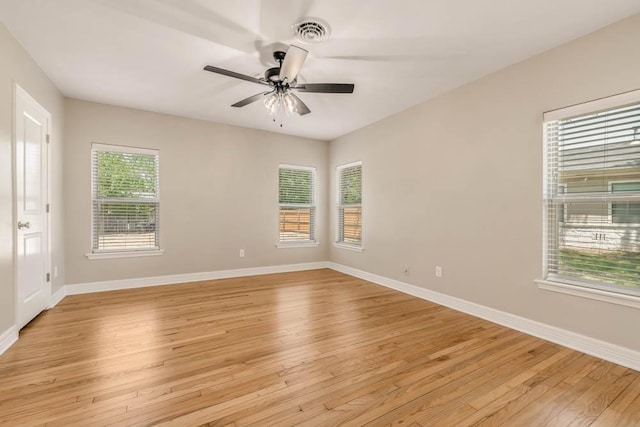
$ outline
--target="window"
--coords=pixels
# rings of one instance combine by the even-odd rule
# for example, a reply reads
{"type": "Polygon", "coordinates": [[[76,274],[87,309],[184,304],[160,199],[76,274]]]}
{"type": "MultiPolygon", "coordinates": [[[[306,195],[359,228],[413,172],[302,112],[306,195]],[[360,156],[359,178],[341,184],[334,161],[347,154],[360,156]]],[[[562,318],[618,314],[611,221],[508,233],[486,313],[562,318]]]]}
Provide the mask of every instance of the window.
{"type": "Polygon", "coordinates": [[[280,165],[279,170],[279,240],[281,244],[315,243],[316,204],[315,199],[315,168],[298,166],[280,165]]]}
{"type": "Polygon", "coordinates": [[[338,217],[337,224],[337,243],[357,247],[361,247],[362,243],[362,166],[361,162],[357,162],[337,167],[337,178],[338,182],[337,199],[337,213],[338,217]]]}
{"type": "MultiPolygon", "coordinates": [[[[640,202],[624,201],[620,202],[611,202],[611,222],[619,224],[640,224],[640,202]]],[[[615,196],[613,193],[620,193],[629,191],[633,192],[640,193],[640,181],[631,182],[610,182],[610,192],[615,196]]]]}
{"type": "Polygon", "coordinates": [[[159,160],[158,151],[145,149],[97,144],[92,145],[92,197],[93,203],[92,226],[92,253],[108,253],[159,250],[159,160]]]}
{"type": "Polygon", "coordinates": [[[545,279],[568,284],[632,295],[640,295],[640,141],[637,136],[640,125],[640,93],[622,95],[545,114],[545,279]]]}

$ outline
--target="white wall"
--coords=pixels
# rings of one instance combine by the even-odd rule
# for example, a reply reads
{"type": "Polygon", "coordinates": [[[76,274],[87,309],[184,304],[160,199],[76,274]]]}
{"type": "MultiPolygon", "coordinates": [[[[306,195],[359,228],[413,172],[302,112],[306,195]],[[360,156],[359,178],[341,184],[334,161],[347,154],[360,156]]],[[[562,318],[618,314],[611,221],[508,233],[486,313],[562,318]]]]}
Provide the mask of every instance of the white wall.
{"type": "Polygon", "coordinates": [[[327,222],[326,218],[328,142],[319,141],[177,117],[68,99],[66,103],[65,188],[68,230],[66,243],[67,257],[67,284],[73,284],[112,280],[322,261],[328,260],[327,222]],[[160,149],[160,243],[165,255],[154,257],[90,260],[84,256],[90,251],[91,192],[90,185],[90,151],[92,142],[160,149]],[[316,167],[319,193],[318,225],[319,247],[279,249],[275,246],[278,240],[278,167],[282,163],[316,167]],[[238,257],[241,248],[246,250],[246,258],[238,257]]]}
{"type": "Polygon", "coordinates": [[[640,88],[640,57],[638,47],[640,36],[640,14],[582,38],[486,77],[420,105],[333,141],[330,150],[331,180],[335,179],[335,165],[363,160],[363,237],[365,252],[359,253],[330,248],[331,261],[447,294],[640,351],[637,329],[638,310],[540,290],[533,282],[542,275],[542,115],[546,111],[640,88]],[[436,280],[434,272],[435,265],[443,266],[444,277],[436,280]],[[411,269],[409,278],[402,273],[407,265],[411,269]]]}
{"type": "Polygon", "coordinates": [[[52,182],[51,214],[52,228],[52,266],[58,266],[58,277],[53,277],[52,288],[54,293],[65,283],[64,230],[64,215],[62,179],[62,150],[64,130],[63,97],[27,53],[1,23],[0,26],[0,204],[0,335],[15,324],[15,304],[14,235],[16,220],[14,216],[13,202],[12,149],[14,118],[14,84],[18,84],[32,96],[52,114],[52,162],[51,166],[52,182]]]}

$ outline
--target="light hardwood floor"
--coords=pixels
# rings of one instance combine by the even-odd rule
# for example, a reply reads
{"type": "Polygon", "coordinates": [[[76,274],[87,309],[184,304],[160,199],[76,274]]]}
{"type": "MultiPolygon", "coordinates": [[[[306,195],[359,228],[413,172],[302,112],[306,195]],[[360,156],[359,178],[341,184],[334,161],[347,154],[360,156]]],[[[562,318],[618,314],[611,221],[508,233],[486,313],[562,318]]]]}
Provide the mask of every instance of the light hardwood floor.
{"type": "Polygon", "coordinates": [[[348,425],[529,426],[556,425],[630,426],[640,424],[640,373],[562,347],[332,270],[318,270],[72,296],[66,297],[58,306],[38,317],[21,332],[20,340],[0,358],[0,424],[61,426],[154,425],[197,426],[201,425],[320,426],[348,425]]]}

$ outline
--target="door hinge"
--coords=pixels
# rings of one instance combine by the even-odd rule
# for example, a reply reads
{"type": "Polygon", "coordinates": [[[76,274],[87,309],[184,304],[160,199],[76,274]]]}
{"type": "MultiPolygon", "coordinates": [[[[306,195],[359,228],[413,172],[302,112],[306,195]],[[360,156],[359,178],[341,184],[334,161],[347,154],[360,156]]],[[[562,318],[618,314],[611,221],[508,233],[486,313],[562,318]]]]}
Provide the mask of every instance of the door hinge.
{"type": "Polygon", "coordinates": [[[46,205],[46,213],[50,213],[50,205],[48,202],[46,205]]]}
{"type": "Polygon", "coordinates": [[[50,134],[46,134],[46,142],[49,143],[50,143],[50,134]]]}
{"type": "Polygon", "coordinates": [[[51,273],[46,273],[46,282],[50,282],[51,278],[51,273]]]}

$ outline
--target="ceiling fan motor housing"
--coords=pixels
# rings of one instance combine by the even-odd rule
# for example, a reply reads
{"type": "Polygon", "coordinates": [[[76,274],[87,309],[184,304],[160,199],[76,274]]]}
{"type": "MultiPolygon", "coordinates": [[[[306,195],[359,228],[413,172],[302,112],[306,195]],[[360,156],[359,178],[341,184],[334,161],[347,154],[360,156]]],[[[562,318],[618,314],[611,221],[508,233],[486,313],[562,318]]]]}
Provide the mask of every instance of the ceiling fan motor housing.
{"type": "Polygon", "coordinates": [[[266,81],[274,82],[275,83],[280,82],[279,73],[280,75],[280,67],[274,67],[266,70],[264,75],[266,81]]]}
{"type": "Polygon", "coordinates": [[[284,60],[285,56],[286,56],[286,52],[277,50],[279,51],[273,51],[273,57],[275,61],[281,65],[284,60]]]}

